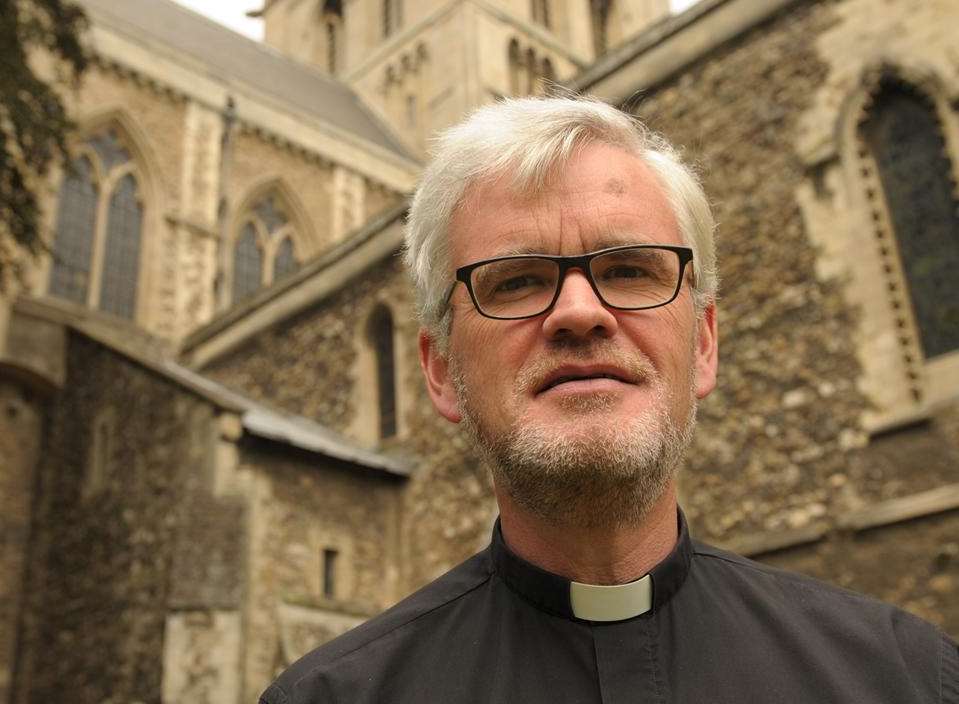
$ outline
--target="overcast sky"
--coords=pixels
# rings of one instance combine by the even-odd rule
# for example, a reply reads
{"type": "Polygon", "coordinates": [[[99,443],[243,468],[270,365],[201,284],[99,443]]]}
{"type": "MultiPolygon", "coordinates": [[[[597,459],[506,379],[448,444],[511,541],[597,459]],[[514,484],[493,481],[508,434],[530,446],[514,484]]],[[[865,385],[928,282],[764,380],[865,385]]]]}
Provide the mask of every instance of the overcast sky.
{"type": "MultiPolygon", "coordinates": [[[[186,6],[254,39],[262,39],[263,30],[261,21],[248,18],[244,15],[248,10],[261,8],[263,4],[263,0],[175,0],[180,4],[186,6]]],[[[671,0],[673,12],[679,12],[694,4],[698,0],[671,0]]]]}

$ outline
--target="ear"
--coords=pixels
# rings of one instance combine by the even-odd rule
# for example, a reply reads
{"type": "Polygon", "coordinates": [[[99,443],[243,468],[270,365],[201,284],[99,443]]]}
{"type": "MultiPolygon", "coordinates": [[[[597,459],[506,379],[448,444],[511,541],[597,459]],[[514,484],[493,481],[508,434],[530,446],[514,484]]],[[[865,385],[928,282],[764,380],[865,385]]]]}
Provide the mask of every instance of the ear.
{"type": "Polygon", "coordinates": [[[437,343],[425,328],[419,331],[419,350],[421,367],[425,376],[428,393],[433,404],[438,413],[451,422],[459,423],[462,419],[455,389],[450,375],[448,357],[440,353],[437,343]]]}
{"type": "Polygon", "coordinates": [[[701,399],[707,396],[716,386],[718,363],[718,335],[715,303],[710,303],[700,316],[697,322],[698,330],[698,337],[695,350],[695,364],[696,370],[695,391],[697,398],[701,399]]]}

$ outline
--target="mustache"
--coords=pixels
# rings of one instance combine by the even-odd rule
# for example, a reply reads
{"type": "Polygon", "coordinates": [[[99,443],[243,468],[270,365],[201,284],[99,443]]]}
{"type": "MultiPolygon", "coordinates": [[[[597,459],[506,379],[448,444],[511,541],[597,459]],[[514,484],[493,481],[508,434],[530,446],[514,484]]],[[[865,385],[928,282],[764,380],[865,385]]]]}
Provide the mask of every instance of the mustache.
{"type": "Polygon", "coordinates": [[[657,372],[650,360],[639,351],[626,352],[610,342],[591,342],[583,345],[564,345],[558,346],[548,354],[532,360],[522,367],[517,378],[517,389],[524,393],[533,393],[542,388],[551,374],[558,368],[566,364],[603,365],[613,366],[621,369],[640,383],[654,378],[657,372]]]}

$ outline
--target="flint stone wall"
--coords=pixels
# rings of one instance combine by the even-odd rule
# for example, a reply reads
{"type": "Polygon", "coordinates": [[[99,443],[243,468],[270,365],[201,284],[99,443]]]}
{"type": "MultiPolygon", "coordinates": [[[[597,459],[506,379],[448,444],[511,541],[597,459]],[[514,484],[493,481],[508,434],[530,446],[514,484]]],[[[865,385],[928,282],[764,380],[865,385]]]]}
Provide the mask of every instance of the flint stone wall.
{"type": "Polygon", "coordinates": [[[46,445],[40,461],[19,670],[15,703],[65,701],[94,704],[134,701],[160,703],[165,621],[171,599],[185,594],[181,580],[192,580],[193,602],[202,605],[203,595],[221,606],[239,607],[234,586],[215,596],[204,590],[202,569],[185,569],[175,552],[188,536],[194,541],[219,535],[223,544],[207,544],[205,552],[224,574],[219,585],[239,585],[242,554],[235,537],[242,534],[235,506],[226,502],[211,508],[233,529],[229,531],[193,530],[190,498],[209,492],[214,412],[208,403],[79,334],[69,334],[66,385],[47,417],[46,445]],[[101,486],[92,493],[89,488],[93,421],[109,407],[116,420],[101,486]]]}

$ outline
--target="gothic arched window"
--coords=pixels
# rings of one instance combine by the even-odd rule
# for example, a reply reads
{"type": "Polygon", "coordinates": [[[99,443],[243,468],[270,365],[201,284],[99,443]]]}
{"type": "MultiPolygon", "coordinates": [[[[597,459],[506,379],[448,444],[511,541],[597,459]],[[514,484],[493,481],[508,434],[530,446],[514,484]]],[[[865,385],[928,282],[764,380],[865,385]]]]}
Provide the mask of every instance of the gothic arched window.
{"type": "Polygon", "coordinates": [[[89,159],[82,157],[71,163],[63,182],[58,205],[57,225],[53,249],[53,266],[50,284],[50,294],[83,304],[87,303],[91,264],[96,224],[98,190],[93,167],[89,159]]]}
{"type": "Polygon", "coordinates": [[[532,0],[532,17],[533,21],[540,24],[548,29],[550,26],[550,15],[549,0],[532,0]]]}
{"type": "Polygon", "coordinates": [[[135,317],[139,276],[144,209],[141,201],[132,158],[114,130],[107,130],[89,140],[81,150],[85,153],[73,162],[68,169],[61,187],[53,249],[53,261],[49,289],[50,294],[92,306],[128,319],[135,317]]]}
{"type": "Polygon", "coordinates": [[[538,84],[539,74],[539,67],[536,55],[532,48],[528,48],[525,53],[524,65],[525,71],[525,79],[523,89],[523,94],[533,94],[538,84]]]}
{"type": "Polygon", "coordinates": [[[925,356],[930,358],[959,349],[959,240],[959,204],[957,200],[952,166],[935,108],[929,99],[914,88],[899,81],[888,79],[882,82],[869,113],[861,125],[861,135],[876,164],[886,205],[895,234],[903,270],[908,286],[925,356]]]}
{"type": "Polygon", "coordinates": [[[109,202],[106,240],[99,305],[101,309],[129,319],[134,317],[139,266],[143,208],[137,198],[136,182],[132,175],[128,174],[120,180],[109,202]]]}
{"type": "Polygon", "coordinates": [[[338,33],[338,21],[332,18],[328,18],[325,23],[327,47],[327,70],[331,75],[335,75],[337,71],[338,33]]]}
{"type": "Polygon", "coordinates": [[[552,63],[549,58],[544,58],[541,65],[540,82],[540,92],[544,94],[548,93],[555,82],[555,70],[552,63]]]}
{"type": "Polygon", "coordinates": [[[299,261],[296,256],[294,229],[284,209],[280,204],[278,195],[274,194],[257,201],[241,219],[242,225],[233,245],[232,260],[232,302],[237,303],[253,294],[262,287],[267,286],[299,268],[299,261]]]}
{"type": "Polygon", "coordinates": [[[257,242],[257,233],[252,223],[247,223],[237,240],[234,250],[233,281],[233,301],[237,302],[255,293],[260,287],[262,283],[262,256],[260,248],[257,242]]]}
{"type": "Polygon", "coordinates": [[[112,472],[117,433],[116,413],[114,407],[108,407],[103,409],[94,417],[90,432],[88,457],[84,480],[82,487],[82,495],[84,499],[88,499],[103,491],[112,472]]]}
{"type": "Polygon", "coordinates": [[[293,243],[291,237],[287,237],[282,240],[274,258],[274,280],[277,280],[296,270],[298,265],[294,253],[293,243]]]}
{"type": "Polygon", "coordinates": [[[402,0],[382,0],[382,17],[383,37],[386,38],[397,32],[400,28],[402,24],[402,14],[403,16],[402,0]]]}
{"type": "Polygon", "coordinates": [[[590,0],[590,10],[592,22],[593,38],[595,56],[598,57],[606,53],[609,48],[609,19],[612,7],[612,0],[590,0]]]}
{"type": "Polygon", "coordinates": [[[323,21],[326,37],[326,54],[327,70],[331,75],[335,75],[338,69],[340,36],[342,24],[342,0],[325,0],[323,7],[323,21]]]}
{"type": "Polygon", "coordinates": [[[522,59],[518,41],[514,38],[509,42],[508,51],[509,78],[510,82],[509,90],[511,95],[519,95],[521,86],[520,73],[522,69],[522,59]]]}
{"type": "Polygon", "coordinates": [[[386,305],[378,305],[369,318],[367,331],[369,342],[374,352],[377,383],[377,393],[379,417],[379,433],[381,439],[396,436],[397,426],[394,344],[394,330],[392,314],[386,305]]]}

